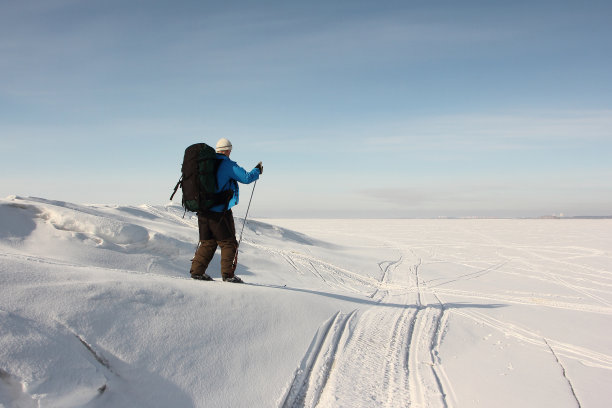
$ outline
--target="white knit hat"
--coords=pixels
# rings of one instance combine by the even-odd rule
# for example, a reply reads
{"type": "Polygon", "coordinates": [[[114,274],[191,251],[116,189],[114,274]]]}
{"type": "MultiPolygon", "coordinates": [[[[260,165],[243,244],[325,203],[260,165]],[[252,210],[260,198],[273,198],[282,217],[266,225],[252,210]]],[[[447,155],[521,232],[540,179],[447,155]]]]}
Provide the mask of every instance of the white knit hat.
{"type": "Polygon", "coordinates": [[[227,150],[231,151],[232,150],[232,146],[231,142],[228,139],[224,138],[220,138],[216,145],[216,152],[229,151],[227,150]]]}

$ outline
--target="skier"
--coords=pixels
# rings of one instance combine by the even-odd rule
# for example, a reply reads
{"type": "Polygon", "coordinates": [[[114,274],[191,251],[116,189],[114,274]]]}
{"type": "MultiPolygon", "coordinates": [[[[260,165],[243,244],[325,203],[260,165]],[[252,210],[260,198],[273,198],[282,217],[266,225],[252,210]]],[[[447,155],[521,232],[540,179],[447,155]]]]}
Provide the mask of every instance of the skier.
{"type": "Polygon", "coordinates": [[[190,271],[192,279],[203,280],[213,280],[206,272],[207,268],[215,253],[217,246],[221,247],[221,274],[224,282],[243,283],[240,277],[234,275],[235,264],[233,265],[238,246],[233,215],[231,208],[238,203],[239,193],[238,183],[249,184],[257,180],[263,172],[263,167],[261,161],[249,173],[229,158],[232,150],[232,143],[225,138],[221,138],[216,145],[217,157],[222,160],[217,171],[217,178],[218,192],[227,191],[233,191],[228,204],[220,204],[205,211],[198,212],[199,244],[193,259],[190,271]]]}

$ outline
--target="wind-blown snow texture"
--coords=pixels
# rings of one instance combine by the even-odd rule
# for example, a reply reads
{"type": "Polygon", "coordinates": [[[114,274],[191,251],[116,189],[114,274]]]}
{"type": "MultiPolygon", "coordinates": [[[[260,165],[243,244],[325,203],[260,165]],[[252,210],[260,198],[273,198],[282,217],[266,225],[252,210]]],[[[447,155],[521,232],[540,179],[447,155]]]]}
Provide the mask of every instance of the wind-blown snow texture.
{"type": "Polygon", "coordinates": [[[606,407],[612,397],[612,220],[287,220],[249,221],[244,233],[237,274],[252,285],[221,283],[217,254],[208,271],[218,282],[193,281],[187,276],[197,237],[197,220],[179,207],[81,205],[35,198],[10,197],[0,202],[0,407],[315,407],[606,407]]]}

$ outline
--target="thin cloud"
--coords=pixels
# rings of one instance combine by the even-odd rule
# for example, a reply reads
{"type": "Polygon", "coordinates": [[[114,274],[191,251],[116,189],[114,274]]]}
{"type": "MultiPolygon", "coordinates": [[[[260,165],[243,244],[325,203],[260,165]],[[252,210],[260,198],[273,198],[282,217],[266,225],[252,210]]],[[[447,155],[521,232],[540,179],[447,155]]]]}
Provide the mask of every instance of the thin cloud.
{"type": "MultiPolygon", "coordinates": [[[[266,130],[265,134],[257,134],[257,143],[260,147],[277,152],[311,152],[323,150],[341,153],[373,153],[388,152],[392,155],[404,152],[425,151],[440,153],[447,151],[463,152],[509,151],[536,150],[595,145],[612,148],[612,110],[598,110],[594,111],[563,111],[508,115],[449,115],[416,117],[399,122],[394,120],[388,121],[355,118],[353,122],[330,123],[325,126],[320,123],[313,127],[303,126],[298,127],[281,125],[266,130]]],[[[253,129],[236,127],[235,131],[246,135],[253,134],[253,129]]]]}
{"type": "Polygon", "coordinates": [[[560,112],[524,115],[451,115],[417,118],[394,124],[379,124],[378,128],[372,128],[365,131],[361,131],[364,143],[372,149],[382,148],[386,149],[450,149],[454,148],[484,150],[515,150],[540,148],[553,145],[557,146],[570,145],[574,143],[607,142],[612,143],[612,110],[599,110],[589,111],[560,112]],[[377,136],[367,136],[368,132],[377,136]]]}

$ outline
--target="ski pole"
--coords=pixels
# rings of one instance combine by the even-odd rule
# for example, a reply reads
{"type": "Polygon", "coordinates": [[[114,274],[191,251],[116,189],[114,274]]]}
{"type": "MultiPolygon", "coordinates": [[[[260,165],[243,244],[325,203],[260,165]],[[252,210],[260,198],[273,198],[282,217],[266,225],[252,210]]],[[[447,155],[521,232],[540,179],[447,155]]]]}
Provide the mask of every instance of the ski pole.
{"type": "Polygon", "coordinates": [[[243,222],[243,224],[238,242],[236,247],[236,251],[232,266],[232,268],[235,272],[236,267],[237,267],[238,249],[242,239],[243,233],[247,218],[254,192],[257,182],[257,180],[256,180],[253,187],[245,216],[243,222]]]}

